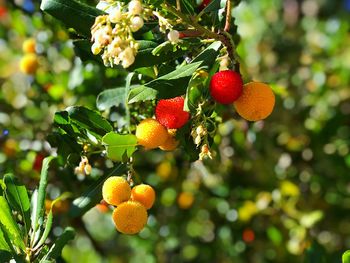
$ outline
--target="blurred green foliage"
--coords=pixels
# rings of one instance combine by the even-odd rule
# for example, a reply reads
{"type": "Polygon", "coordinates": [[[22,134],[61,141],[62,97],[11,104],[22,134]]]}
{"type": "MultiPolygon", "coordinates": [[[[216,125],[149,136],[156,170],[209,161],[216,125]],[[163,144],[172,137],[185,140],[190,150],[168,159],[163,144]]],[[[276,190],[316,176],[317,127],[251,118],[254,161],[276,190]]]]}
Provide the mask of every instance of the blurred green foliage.
{"type": "MultiPolygon", "coordinates": [[[[252,124],[238,118],[224,117],[214,140],[217,146],[215,159],[209,161],[189,163],[179,151],[168,153],[157,151],[136,153],[134,168],[141,181],[153,185],[157,193],[156,206],[150,210],[148,226],[137,236],[120,235],[115,230],[109,212],[103,213],[97,208],[93,208],[81,219],[72,220],[63,213],[57,213],[54,222],[53,235],[58,236],[66,225],[77,227],[77,238],[63,250],[61,262],[256,262],[340,262],[343,251],[350,247],[350,186],[349,181],[350,159],[350,88],[350,42],[349,1],[295,0],[242,1],[233,11],[241,40],[238,51],[242,61],[241,69],[246,81],[263,81],[271,84],[277,96],[277,103],[273,114],[265,121],[252,124]],[[182,192],[188,193],[184,198],[178,198],[182,192]]],[[[55,112],[73,105],[83,105],[94,110],[96,97],[102,90],[124,85],[125,71],[104,68],[93,62],[83,62],[74,55],[73,45],[66,30],[56,20],[39,12],[37,4],[33,13],[22,10],[16,6],[0,1],[0,176],[11,171],[32,189],[38,183],[41,158],[56,152],[47,142],[55,112]],[[40,66],[34,78],[20,73],[18,69],[19,60],[23,55],[21,48],[23,41],[29,37],[36,38],[40,66]]],[[[77,162],[72,156],[72,163],[52,172],[49,182],[49,196],[52,200],[65,191],[78,195],[104,171],[94,168],[91,177],[77,177],[72,171],[77,162]]],[[[97,158],[93,161],[96,168],[101,160],[97,158]]]]}

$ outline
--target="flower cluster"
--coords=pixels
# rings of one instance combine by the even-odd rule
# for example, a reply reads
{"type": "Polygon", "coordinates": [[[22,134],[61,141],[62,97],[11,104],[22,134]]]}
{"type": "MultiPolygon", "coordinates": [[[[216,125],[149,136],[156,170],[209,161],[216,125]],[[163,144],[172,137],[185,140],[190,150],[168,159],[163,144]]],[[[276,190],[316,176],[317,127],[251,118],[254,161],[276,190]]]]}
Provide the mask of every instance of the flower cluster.
{"type": "Polygon", "coordinates": [[[141,0],[131,0],[127,6],[118,1],[111,4],[108,9],[108,15],[97,16],[94,24],[91,29],[92,40],[93,44],[91,49],[92,53],[96,55],[102,52],[102,58],[106,66],[121,65],[125,68],[127,68],[133,64],[139,47],[139,45],[133,36],[133,33],[141,29],[144,25],[144,20],[148,19],[149,15],[149,10],[143,6],[141,0]],[[113,8],[110,7],[114,4],[113,8]]]}

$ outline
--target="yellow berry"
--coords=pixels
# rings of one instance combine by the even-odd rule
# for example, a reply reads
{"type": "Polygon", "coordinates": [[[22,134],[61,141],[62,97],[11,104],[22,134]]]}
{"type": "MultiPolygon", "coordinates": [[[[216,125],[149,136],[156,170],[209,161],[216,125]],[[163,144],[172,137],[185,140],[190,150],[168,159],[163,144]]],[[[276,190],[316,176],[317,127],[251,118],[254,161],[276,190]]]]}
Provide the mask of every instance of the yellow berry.
{"type": "Polygon", "coordinates": [[[155,199],[156,194],[155,193],[154,189],[149,185],[143,184],[139,184],[141,185],[134,186],[132,189],[131,196],[131,200],[137,201],[144,205],[147,210],[151,208],[153,206],[155,199]]]}
{"type": "Polygon", "coordinates": [[[264,119],[271,114],[274,107],[275,101],[275,97],[273,92],[269,85],[259,82],[252,82],[245,84],[241,95],[234,103],[237,113],[243,118],[249,121],[256,121],[264,119]]]}
{"type": "Polygon", "coordinates": [[[181,192],[177,200],[179,207],[183,209],[187,209],[191,207],[194,201],[194,197],[192,193],[190,192],[181,192]]]}
{"type": "Polygon", "coordinates": [[[173,129],[169,129],[168,132],[168,137],[166,141],[160,146],[159,147],[161,150],[166,151],[171,151],[175,150],[178,146],[180,141],[176,140],[175,135],[176,131],[175,129],[175,133],[173,129]]]}
{"type": "Polygon", "coordinates": [[[128,201],[119,205],[113,212],[112,217],[115,224],[117,230],[122,233],[127,234],[135,234],[139,232],[143,229],[147,222],[148,215],[145,207],[141,203],[134,201],[128,201]]]}
{"type": "Polygon", "coordinates": [[[20,62],[20,69],[23,73],[28,74],[34,74],[36,71],[39,65],[37,56],[34,54],[30,53],[23,56],[20,62]]]}
{"type": "Polygon", "coordinates": [[[22,51],[25,53],[35,53],[36,45],[35,39],[31,38],[27,39],[23,42],[22,47],[22,51]]]}
{"type": "Polygon", "coordinates": [[[102,190],[103,199],[109,204],[116,206],[130,199],[131,193],[131,189],[129,184],[123,177],[117,176],[114,176],[110,177],[105,181],[103,185],[102,190]]]}
{"type": "Polygon", "coordinates": [[[158,122],[157,120],[149,118],[144,120],[137,126],[136,131],[136,136],[138,140],[138,144],[143,146],[148,149],[153,149],[158,147],[164,143],[167,139],[168,137],[168,133],[165,127],[158,122]]]}

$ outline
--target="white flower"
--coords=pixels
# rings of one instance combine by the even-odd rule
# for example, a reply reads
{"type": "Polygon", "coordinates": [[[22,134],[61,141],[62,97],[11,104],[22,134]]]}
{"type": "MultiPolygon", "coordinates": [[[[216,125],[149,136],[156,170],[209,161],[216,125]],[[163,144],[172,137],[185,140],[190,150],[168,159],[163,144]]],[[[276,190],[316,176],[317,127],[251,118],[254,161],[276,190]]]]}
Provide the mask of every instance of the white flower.
{"type": "Polygon", "coordinates": [[[112,23],[117,23],[121,20],[122,16],[122,14],[120,10],[118,9],[113,10],[110,14],[109,17],[109,18],[112,23]]]}
{"type": "Polygon", "coordinates": [[[129,4],[128,6],[129,12],[132,15],[139,15],[141,13],[142,9],[142,5],[140,1],[136,0],[132,0],[129,4]]]}
{"type": "Polygon", "coordinates": [[[143,19],[141,17],[137,16],[136,16],[131,19],[131,23],[130,27],[133,32],[135,32],[139,30],[139,29],[143,27],[144,23],[143,19]]]}
{"type": "Polygon", "coordinates": [[[134,52],[133,52],[132,48],[128,47],[122,52],[121,52],[119,56],[121,61],[122,61],[122,65],[125,69],[126,68],[133,64],[135,60],[134,52]]]}
{"type": "Polygon", "coordinates": [[[178,42],[180,34],[179,33],[177,30],[171,30],[168,34],[167,36],[170,42],[174,43],[178,42]]]}

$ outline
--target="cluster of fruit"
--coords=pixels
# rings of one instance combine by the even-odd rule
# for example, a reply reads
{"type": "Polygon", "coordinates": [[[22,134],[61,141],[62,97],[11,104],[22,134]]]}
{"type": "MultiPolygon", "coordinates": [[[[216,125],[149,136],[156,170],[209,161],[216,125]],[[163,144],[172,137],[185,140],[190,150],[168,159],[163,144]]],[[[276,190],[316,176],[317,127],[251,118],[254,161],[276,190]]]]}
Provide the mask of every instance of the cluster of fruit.
{"type": "Polygon", "coordinates": [[[39,66],[39,62],[38,57],[36,54],[36,43],[34,39],[30,38],[31,39],[27,39],[23,42],[22,49],[24,55],[21,59],[19,65],[20,71],[26,74],[31,75],[35,74],[39,66]]]}
{"type": "Polygon", "coordinates": [[[176,130],[184,126],[190,117],[190,113],[183,110],[184,106],[184,98],[180,96],[175,98],[160,100],[156,106],[155,113],[156,119],[150,118],[144,120],[137,126],[136,131],[136,136],[138,140],[138,144],[143,146],[147,149],[153,149],[158,147],[163,150],[170,151],[175,150],[179,143],[175,138],[176,130]]]}
{"type": "MultiPolygon", "coordinates": [[[[210,94],[214,101],[221,104],[234,104],[237,113],[243,118],[249,121],[258,121],[264,119],[270,115],[274,107],[275,101],[275,96],[268,84],[257,82],[251,82],[244,85],[240,74],[232,70],[224,70],[218,72],[213,75],[210,81],[209,88],[210,94]]],[[[142,121],[136,128],[136,136],[138,140],[138,144],[143,146],[147,149],[153,149],[158,147],[163,150],[170,151],[176,149],[179,143],[175,138],[176,130],[184,126],[190,119],[190,113],[184,110],[184,98],[180,96],[175,98],[159,100],[155,109],[155,119],[149,118],[142,121]]],[[[195,128],[194,143],[198,146],[201,140],[201,136],[207,132],[204,126],[200,125],[195,128]]],[[[202,147],[202,152],[207,150],[209,158],[211,156],[206,143],[202,147]]]]}
{"type": "Polygon", "coordinates": [[[127,180],[120,176],[112,176],[105,181],[102,188],[102,193],[104,201],[110,205],[116,206],[112,214],[112,218],[118,231],[124,234],[135,234],[139,232],[143,229],[147,222],[148,217],[147,210],[153,206],[155,199],[155,191],[151,186],[144,184],[137,185],[132,188],[127,180]]]}

